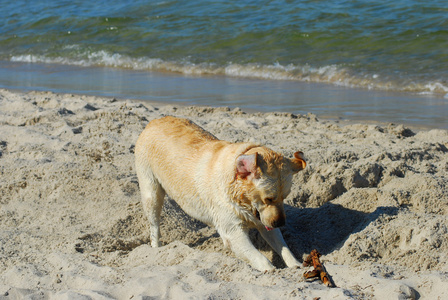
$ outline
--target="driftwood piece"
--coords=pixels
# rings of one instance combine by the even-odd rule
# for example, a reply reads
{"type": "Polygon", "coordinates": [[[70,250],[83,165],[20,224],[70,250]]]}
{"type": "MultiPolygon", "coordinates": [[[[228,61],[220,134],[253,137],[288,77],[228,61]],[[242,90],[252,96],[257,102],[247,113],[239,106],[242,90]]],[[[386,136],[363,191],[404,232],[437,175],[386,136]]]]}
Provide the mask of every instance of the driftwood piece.
{"type": "Polygon", "coordinates": [[[307,279],[311,278],[320,277],[320,278],[324,285],[328,286],[329,287],[334,287],[334,285],[330,279],[329,276],[319,259],[321,255],[316,249],[311,251],[311,252],[302,264],[306,267],[312,265],[314,268],[314,270],[308,271],[304,273],[304,277],[307,279]]]}

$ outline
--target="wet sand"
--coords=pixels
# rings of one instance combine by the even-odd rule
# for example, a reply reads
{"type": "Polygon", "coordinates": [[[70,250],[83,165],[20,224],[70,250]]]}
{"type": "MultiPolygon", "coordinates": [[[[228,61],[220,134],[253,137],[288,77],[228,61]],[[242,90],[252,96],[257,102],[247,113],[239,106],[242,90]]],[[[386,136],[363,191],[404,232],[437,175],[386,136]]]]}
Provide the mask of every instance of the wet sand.
{"type": "Polygon", "coordinates": [[[401,124],[420,129],[448,129],[448,100],[441,95],[419,95],[411,93],[382,91],[351,88],[327,84],[280,80],[266,80],[217,76],[200,76],[171,73],[140,71],[116,68],[75,66],[52,64],[24,63],[0,61],[0,88],[48,91],[114,97],[118,99],[134,99],[154,101],[166,104],[185,105],[241,107],[244,111],[279,112],[288,112],[298,114],[314,113],[321,118],[337,120],[346,120],[365,123],[401,124]]]}

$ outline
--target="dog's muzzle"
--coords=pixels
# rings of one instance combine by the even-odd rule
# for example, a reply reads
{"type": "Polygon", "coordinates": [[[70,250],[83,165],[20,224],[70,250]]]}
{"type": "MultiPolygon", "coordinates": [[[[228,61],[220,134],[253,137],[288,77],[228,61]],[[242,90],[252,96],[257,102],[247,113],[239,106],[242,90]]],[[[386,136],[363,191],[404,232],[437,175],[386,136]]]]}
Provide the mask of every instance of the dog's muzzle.
{"type": "Polygon", "coordinates": [[[275,228],[272,228],[266,225],[261,222],[261,219],[259,211],[255,208],[252,210],[254,210],[253,213],[256,218],[264,225],[267,231],[270,231],[274,229],[275,228]]]}

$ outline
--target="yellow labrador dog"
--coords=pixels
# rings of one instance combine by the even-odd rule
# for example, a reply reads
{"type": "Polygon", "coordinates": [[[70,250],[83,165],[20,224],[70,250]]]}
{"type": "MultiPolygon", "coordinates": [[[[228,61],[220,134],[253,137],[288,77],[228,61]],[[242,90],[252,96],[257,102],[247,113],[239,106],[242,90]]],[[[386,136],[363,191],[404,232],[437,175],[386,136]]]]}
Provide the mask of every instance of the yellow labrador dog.
{"type": "Polygon", "coordinates": [[[285,225],[285,215],[283,201],[290,191],[292,175],[307,166],[301,152],[294,153],[294,158],[289,159],[265,147],[249,143],[232,143],[220,140],[189,120],[168,116],[150,122],[139,137],[135,148],[136,170],[141,191],[142,204],[149,221],[151,246],[158,248],[160,235],[159,224],[165,193],[174,199],[185,212],[194,218],[216,228],[226,246],[231,248],[238,257],[249,262],[251,266],[261,271],[274,269],[272,263],[254,247],[249,238],[248,233],[249,228],[257,228],[263,237],[277,253],[281,255],[288,267],[292,267],[300,265],[287,246],[278,227],[285,225]]]}

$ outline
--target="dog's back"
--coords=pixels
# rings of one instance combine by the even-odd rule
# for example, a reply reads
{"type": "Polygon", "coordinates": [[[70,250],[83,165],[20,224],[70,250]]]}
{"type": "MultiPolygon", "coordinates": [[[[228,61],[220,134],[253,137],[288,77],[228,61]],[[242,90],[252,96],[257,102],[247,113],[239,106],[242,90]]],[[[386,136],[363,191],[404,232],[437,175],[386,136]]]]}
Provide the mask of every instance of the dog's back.
{"type": "Polygon", "coordinates": [[[226,188],[221,182],[233,181],[235,159],[239,154],[247,149],[252,144],[235,144],[218,139],[189,120],[168,116],[150,122],[140,136],[136,144],[135,152],[137,173],[142,190],[149,189],[154,190],[154,185],[159,184],[162,189],[181,206],[184,211],[207,224],[212,224],[211,213],[203,210],[210,209],[219,209],[219,204],[210,202],[219,202],[219,199],[215,199],[220,189],[223,196],[226,188]],[[222,164],[223,160],[229,164],[222,164]],[[218,182],[214,179],[219,178],[218,182]]]}

